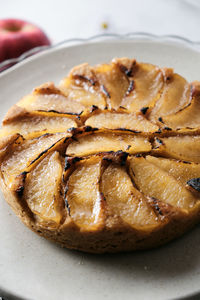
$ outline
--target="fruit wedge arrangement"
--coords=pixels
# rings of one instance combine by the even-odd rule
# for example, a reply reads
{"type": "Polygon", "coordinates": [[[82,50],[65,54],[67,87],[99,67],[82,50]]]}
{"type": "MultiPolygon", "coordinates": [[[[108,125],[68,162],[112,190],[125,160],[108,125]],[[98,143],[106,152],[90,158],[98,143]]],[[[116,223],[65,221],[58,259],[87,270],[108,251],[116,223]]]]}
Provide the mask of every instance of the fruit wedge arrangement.
{"type": "Polygon", "coordinates": [[[157,247],[181,235],[200,221],[200,82],[188,83],[185,79],[168,68],[160,68],[151,64],[139,63],[134,59],[118,58],[107,64],[103,64],[92,67],[86,63],[73,68],[57,87],[52,83],[47,83],[35,89],[30,95],[26,96],[10,109],[4,119],[0,135],[0,165],[1,187],[7,201],[26,225],[39,234],[68,248],[97,253],[139,250],[157,247]]]}

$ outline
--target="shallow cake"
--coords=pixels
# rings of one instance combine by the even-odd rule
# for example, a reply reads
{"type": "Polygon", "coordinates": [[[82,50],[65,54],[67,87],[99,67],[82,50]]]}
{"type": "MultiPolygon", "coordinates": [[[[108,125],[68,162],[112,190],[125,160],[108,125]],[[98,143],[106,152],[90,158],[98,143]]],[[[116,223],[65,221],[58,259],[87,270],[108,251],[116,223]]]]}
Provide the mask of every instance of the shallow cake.
{"type": "Polygon", "coordinates": [[[1,187],[5,198],[15,212],[27,226],[39,234],[68,248],[97,253],[137,250],[152,248],[163,244],[181,235],[200,221],[200,119],[199,115],[200,97],[200,82],[188,83],[184,78],[167,68],[159,68],[151,64],[139,63],[134,59],[121,58],[113,60],[110,64],[103,64],[92,67],[87,64],[83,64],[72,69],[67,77],[63,79],[57,88],[52,82],[44,84],[22,99],[9,110],[3,121],[0,137],[0,165],[1,187]]]}

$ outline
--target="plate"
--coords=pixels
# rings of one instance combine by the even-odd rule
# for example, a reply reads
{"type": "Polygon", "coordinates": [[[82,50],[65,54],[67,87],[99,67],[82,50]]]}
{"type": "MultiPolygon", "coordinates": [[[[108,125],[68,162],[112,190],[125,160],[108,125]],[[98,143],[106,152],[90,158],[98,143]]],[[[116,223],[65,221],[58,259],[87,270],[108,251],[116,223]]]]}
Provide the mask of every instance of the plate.
{"type": "MultiPolygon", "coordinates": [[[[0,254],[0,294],[5,295],[9,293],[27,299],[59,300],[63,299],[78,300],[90,300],[97,299],[118,300],[123,298],[127,300],[134,299],[139,300],[150,299],[159,300],[176,299],[199,292],[200,272],[200,225],[193,230],[179,239],[155,250],[129,253],[100,255],[87,254],[62,248],[38,236],[25,227],[14,214],[1,195],[0,202],[0,235],[1,239],[0,254]]],[[[122,56],[135,57],[138,61],[149,62],[161,66],[173,67],[175,71],[186,77],[190,81],[200,79],[200,54],[198,46],[183,40],[166,37],[161,38],[137,35],[120,38],[116,36],[102,37],[85,41],[71,41],[44,51],[23,61],[0,75],[0,98],[1,118],[5,114],[9,107],[36,86],[47,81],[54,81],[58,83],[60,79],[66,75],[72,66],[85,62],[92,64],[107,62],[113,58],[122,56]]]]}

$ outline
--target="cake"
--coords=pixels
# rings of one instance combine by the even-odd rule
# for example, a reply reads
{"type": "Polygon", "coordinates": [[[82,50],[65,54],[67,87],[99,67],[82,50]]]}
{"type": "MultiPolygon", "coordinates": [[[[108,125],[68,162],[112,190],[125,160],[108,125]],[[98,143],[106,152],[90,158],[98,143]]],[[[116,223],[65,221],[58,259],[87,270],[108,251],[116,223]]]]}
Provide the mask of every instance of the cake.
{"type": "Polygon", "coordinates": [[[200,82],[189,83],[170,68],[160,68],[152,64],[140,63],[134,59],[116,58],[108,64],[100,64],[93,67],[86,63],[73,68],[57,87],[51,82],[41,85],[10,108],[3,120],[0,135],[0,182],[4,197],[19,218],[31,229],[38,234],[67,248],[96,253],[142,250],[158,247],[182,235],[200,221],[200,82]]]}

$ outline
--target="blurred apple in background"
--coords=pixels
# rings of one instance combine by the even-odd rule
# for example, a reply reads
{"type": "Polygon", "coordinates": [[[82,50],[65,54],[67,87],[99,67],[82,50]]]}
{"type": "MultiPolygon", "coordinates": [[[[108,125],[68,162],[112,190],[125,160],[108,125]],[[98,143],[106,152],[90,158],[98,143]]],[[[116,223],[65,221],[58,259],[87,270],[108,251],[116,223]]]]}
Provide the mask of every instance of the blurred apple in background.
{"type": "Polygon", "coordinates": [[[0,21],[0,62],[11,58],[15,58],[19,56],[23,53],[35,47],[40,46],[51,45],[50,41],[46,35],[41,29],[34,25],[28,22],[22,20],[14,19],[4,19],[0,21]]]}

